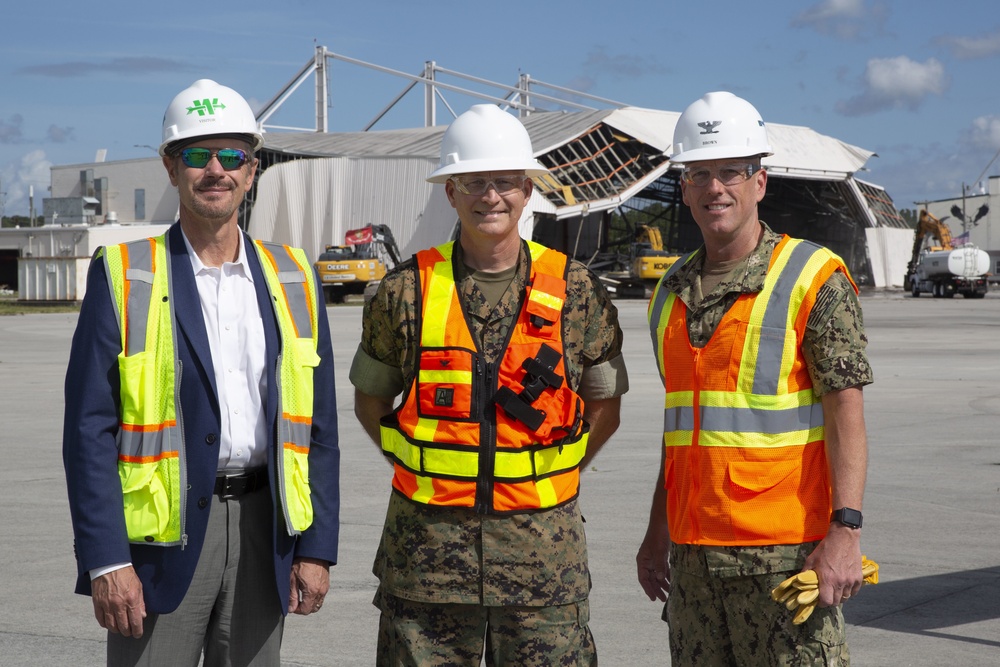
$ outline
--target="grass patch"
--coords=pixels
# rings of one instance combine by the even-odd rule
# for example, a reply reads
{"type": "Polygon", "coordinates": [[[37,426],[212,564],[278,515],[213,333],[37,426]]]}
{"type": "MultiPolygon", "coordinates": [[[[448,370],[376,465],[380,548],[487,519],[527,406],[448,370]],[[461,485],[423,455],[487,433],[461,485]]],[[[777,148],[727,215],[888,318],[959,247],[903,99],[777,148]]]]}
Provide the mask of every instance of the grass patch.
{"type": "Polygon", "coordinates": [[[80,303],[62,302],[24,302],[20,301],[14,296],[6,296],[0,296],[0,316],[18,315],[42,313],[58,313],[79,312],[80,308],[80,303]]]}

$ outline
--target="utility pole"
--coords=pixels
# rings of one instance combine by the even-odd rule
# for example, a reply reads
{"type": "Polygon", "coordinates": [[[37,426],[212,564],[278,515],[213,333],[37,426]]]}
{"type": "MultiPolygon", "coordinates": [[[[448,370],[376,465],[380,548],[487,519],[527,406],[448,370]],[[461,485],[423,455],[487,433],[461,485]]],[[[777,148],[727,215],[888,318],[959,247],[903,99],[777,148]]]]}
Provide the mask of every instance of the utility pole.
{"type": "Polygon", "coordinates": [[[963,181],[962,186],[962,229],[963,235],[967,230],[966,200],[968,189],[968,187],[963,181]]]}

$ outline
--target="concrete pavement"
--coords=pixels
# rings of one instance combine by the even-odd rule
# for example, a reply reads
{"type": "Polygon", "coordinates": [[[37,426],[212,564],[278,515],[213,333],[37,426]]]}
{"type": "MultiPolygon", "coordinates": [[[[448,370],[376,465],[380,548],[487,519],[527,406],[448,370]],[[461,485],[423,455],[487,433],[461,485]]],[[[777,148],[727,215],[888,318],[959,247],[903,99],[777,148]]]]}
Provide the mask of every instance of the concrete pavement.
{"type": "MultiPolygon", "coordinates": [[[[1000,643],[1000,291],[983,300],[911,298],[898,292],[864,295],[863,304],[876,383],[864,391],[871,457],[865,506],[864,553],[881,564],[881,584],[868,586],[844,608],[855,666],[953,665],[967,667],[998,664],[1000,643]]],[[[104,663],[104,633],[94,620],[90,600],[72,594],[75,569],[61,458],[62,387],[75,314],[0,316],[0,665],[82,666],[104,663]]],[[[603,666],[669,665],[665,624],[659,620],[661,605],[648,602],[635,580],[634,555],[643,533],[657,465],[662,394],[649,348],[644,302],[618,301],[632,388],[623,400],[623,426],[584,475],[581,501],[586,519],[593,577],[592,626],[603,666]]],[[[320,615],[292,618],[285,624],[284,666],[372,665],[378,613],[370,604],[376,583],[370,569],[385,510],[391,472],[353,417],[353,392],[346,375],[360,334],[360,306],[328,308],[335,348],[343,456],[341,560],[332,572],[332,590],[320,615]]]]}

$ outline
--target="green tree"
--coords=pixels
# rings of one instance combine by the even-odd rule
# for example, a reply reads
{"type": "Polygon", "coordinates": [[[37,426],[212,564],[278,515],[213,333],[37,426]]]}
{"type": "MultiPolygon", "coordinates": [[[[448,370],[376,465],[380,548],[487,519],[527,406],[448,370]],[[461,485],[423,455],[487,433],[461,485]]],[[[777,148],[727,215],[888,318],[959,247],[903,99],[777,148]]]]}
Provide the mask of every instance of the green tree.
{"type": "Polygon", "coordinates": [[[25,227],[29,226],[30,222],[30,218],[26,216],[18,215],[12,216],[4,216],[0,222],[0,227],[4,228],[25,227]]]}

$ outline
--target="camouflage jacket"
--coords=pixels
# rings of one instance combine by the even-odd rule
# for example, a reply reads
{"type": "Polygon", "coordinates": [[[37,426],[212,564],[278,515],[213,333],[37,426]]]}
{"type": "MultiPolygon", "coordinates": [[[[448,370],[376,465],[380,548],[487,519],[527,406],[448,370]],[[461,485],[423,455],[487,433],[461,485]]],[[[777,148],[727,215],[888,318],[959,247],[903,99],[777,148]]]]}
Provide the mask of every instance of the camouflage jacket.
{"type": "MultiPolygon", "coordinates": [[[[816,302],[808,318],[802,349],[815,392],[820,396],[831,391],[870,384],[874,378],[865,350],[867,344],[860,302],[849,280],[843,273],[837,272],[819,290],[816,302]]],[[[688,332],[693,347],[704,347],[727,311],[741,294],[761,292],[772,252],[782,237],[762,222],[764,234],[756,249],[708,294],[701,295],[701,273],[705,258],[704,248],[698,250],[691,260],[667,279],[664,285],[688,306],[688,332]]],[[[707,564],[708,570],[717,576],[746,576],[799,570],[815,544],[805,545],[780,545],[760,547],[702,547],[691,545],[674,545],[673,564],[684,571],[687,560],[678,557],[678,551],[699,553],[699,561],[707,564]]]]}
{"type": "MultiPolygon", "coordinates": [[[[545,606],[579,601],[588,597],[590,581],[583,521],[576,500],[550,510],[501,517],[477,514],[469,509],[424,506],[392,493],[373,571],[381,581],[380,592],[422,602],[498,605],[545,606]]],[[[571,261],[563,317],[564,349],[567,381],[586,401],[617,397],[627,390],[627,376],[621,358],[622,334],[614,306],[605,288],[585,266],[571,261]],[[588,383],[590,373],[603,377],[605,381],[588,383]]],[[[413,379],[419,338],[414,261],[409,259],[387,275],[364,311],[362,339],[350,377],[357,390],[376,396],[393,396],[410,387],[413,379]]],[[[462,264],[460,246],[456,247],[456,282],[472,333],[490,363],[502,357],[507,334],[518,313],[527,282],[527,248],[522,244],[518,265],[507,292],[491,310],[472,273],[462,264]]]]}

